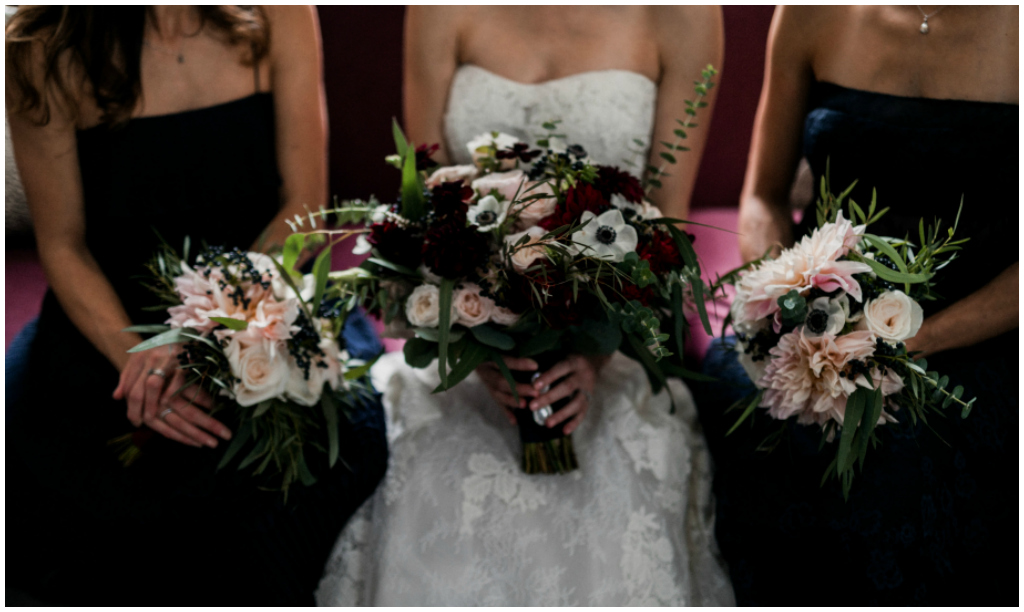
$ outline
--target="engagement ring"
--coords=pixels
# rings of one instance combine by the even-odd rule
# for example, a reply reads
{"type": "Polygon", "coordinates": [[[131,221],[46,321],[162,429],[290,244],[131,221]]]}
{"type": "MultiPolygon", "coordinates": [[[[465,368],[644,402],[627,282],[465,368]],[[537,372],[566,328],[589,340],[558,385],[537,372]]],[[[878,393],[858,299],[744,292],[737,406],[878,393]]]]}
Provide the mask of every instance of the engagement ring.
{"type": "Polygon", "coordinates": [[[165,420],[167,415],[173,412],[173,408],[165,408],[159,415],[160,420],[165,420]]]}
{"type": "Polygon", "coordinates": [[[162,378],[166,379],[167,377],[165,371],[161,368],[157,368],[148,370],[148,375],[156,375],[162,378]]]}

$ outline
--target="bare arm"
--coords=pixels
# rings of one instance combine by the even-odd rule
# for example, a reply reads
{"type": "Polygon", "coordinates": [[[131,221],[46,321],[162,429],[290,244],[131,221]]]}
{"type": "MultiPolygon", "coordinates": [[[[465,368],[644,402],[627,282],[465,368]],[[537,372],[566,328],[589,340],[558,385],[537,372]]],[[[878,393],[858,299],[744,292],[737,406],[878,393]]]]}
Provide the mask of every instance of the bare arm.
{"type": "Polygon", "coordinates": [[[769,36],[764,82],[756,116],[739,214],[740,252],[745,262],[763,255],[768,248],[779,245],[786,248],[792,244],[792,221],[788,205],[788,198],[793,178],[800,156],[801,123],[806,112],[808,90],[814,77],[811,65],[812,8],[779,6],[776,10],[769,36]]]}
{"type": "Polygon", "coordinates": [[[685,120],[685,100],[695,99],[694,82],[701,80],[701,71],[710,64],[717,70],[722,70],[724,36],[721,7],[658,7],[651,12],[658,38],[661,72],[650,158],[650,164],[659,167],[664,166],[670,176],[662,180],[662,188],[652,191],[652,198],[667,217],[687,219],[691,199],[703,150],[705,146],[717,89],[713,87],[704,101],[709,105],[698,112],[697,127],[686,131],[688,137],[680,143],[691,150],[675,154],[678,163],[673,165],[666,164],[659,154],[667,150],[658,143],[675,141],[674,130],[680,127],[676,120],[685,120]]]}
{"type": "Polygon", "coordinates": [[[409,139],[416,144],[439,144],[440,148],[433,158],[443,165],[451,164],[451,156],[445,145],[443,119],[450,85],[459,64],[458,49],[458,23],[463,7],[409,6],[406,11],[404,50],[403,101],[405,130],[409,139]]]}
{"type": "Polygon", "coordinates": [[[328,204],[327,171],[327,115],[323,81],[323,62],[319,24],[315,8],[310,6],[271,6],[266,8],[272,34],[269,57],[275,110],[277,161],[282,178],[281,196],[282,208],[254,247],[264,251],[282,245],[291,231],[285,220],[328,204]]]}

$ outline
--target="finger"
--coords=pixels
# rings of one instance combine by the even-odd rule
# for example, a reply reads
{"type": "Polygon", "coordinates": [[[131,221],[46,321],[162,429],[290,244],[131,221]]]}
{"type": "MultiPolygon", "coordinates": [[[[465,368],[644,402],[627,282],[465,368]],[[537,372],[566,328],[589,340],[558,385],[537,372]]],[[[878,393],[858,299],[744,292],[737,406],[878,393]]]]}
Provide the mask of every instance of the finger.
{"type": "Polygon", "coordinates": [[[539,367],[536,361],[528,358],[517,358],[505,356],[503,359],[507,368],[511,370],[524,371],[536,371],[539,367]]]}
{"type": "Polygon", "coordinates": [[[568,435],[577,429],[582,422],[587,411],[583,411],[578,414],[564,426],[563,431],[563,435],[568,435]]]}
{"type": "Polygon", "coordinates": [[[526,399],[521,398],[517,401],[513,395],[509,393],[501,391],[495,391],[492,396],[500,406],[512,408],[526,408],[526,399]]]}
{"type": "Polygon", "coordinates": [[[554,427],[574,416],[586,411],[587,405],[585,398],[580,394],[545,421],[545,425],[549,427],[554,427]]]}
{"type": "Polygon", "coordinates": [[[198,408],[179,398],[174,398],[169,404],[176,414],[187,422],[212,434],[227,440],[231,438],[232,433],[224,424],[213,418],[198,408]]]}
{"type": "Polygon", "coordinates": [[[162,421],[185,436],[191,439],[211,448],[216,448],[218,443],[216,438],[198,428],[183,418],[177,413],[172,411],[164,416],[162,421]]]}
{"type": "MultiPolygon", "coordinates": [[[[499,372],[488,372],[481,374],[481,378],[487,388],[493,392],[498,391],[511,394],[511,389],[506,378],[499,372]]],[[[520,397],[533,397],[537,396],[539,392],[529,384],[525,383],[516,383],[516,390],[520,397]]]]}
{"type": "Polygon", "coordinates": [[[213,409],[215,403],[213,397],[205,390],[195,384],[186,387],[179,395],[189,403],[207,410],[213,409]]]}
{"type": "Polygon", "coordinates": [[[164,378],[155,374],[149,374],[147,370],[143,383],[145,396],[143,406],[143,420],[147,422],[152,419],[156,418],[161,409],[160,402],[166,382],[164,378]]]}
{"type": "Polygon", "coordinates": [[[579,361],[575,358],[570,358],[558,363],[549,370],[545,372],[533,382],[534,388],[541,389],[553,385],[559,380],[579,369],[579,361]]]}
{"type": "Polygon", "coordinates": [[[504,406],[501,406],[503,412],[511,425],[516,425],[516,419],[513,412],[508,408],[504,406]]]}
{"type": "Polygon", "coordinates": [[[113,398],[117,400],[124,399],[132,389],[133,384],[136,380],[140,365],[140,360],[136,358],[132,358],[121,373],[119,379],[119,383],[113,393],[113,398]]]}
{"type": "Polygon", "coordinates": [[[536,410],[544,406],[552,404],[557,401],[570,396],[580,388],[580,380],[578,376],[572,376],[540,396],[531,401],[530,406],[530,410],[536,410]]]}
{"type": "Polygon", "coordinates": [[[144,422],[143,409],[145,398],[145,379],[137,373],[127,397],[127,416],[130,422],[137,427],[141,426],[144,422]]]}
{"type": "Polygon", "coordinates": [[[165,437],[190,446],[201,448],[202,444],[186,436],[169,426],[163,421],[157,418],[147,421],[146,424],[152,429],[165,437]]]}

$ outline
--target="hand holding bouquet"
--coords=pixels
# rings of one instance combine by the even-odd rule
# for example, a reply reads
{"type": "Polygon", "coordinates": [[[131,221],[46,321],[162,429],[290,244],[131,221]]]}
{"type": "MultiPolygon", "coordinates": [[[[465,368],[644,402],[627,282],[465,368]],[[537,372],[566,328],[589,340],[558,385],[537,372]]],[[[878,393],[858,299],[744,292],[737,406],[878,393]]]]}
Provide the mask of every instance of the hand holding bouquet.
{"type": "Polygon", "coordinates": [[[181,344],[180,368],[187,372],[188,381],[225,400],[216,410],[229,412],[227,416],[238,428],[219,465],[223,468],[248,448],[237,469],[252,467],[253,475],[273,475],[274,486],[286,492],[296,480],[308,485],[316,481],[309,462],[319,453],[327,455],[315,466],[333,467],[339,458],[338,424],[349,405],[372,398],[372,389],[359,378],[366,372],[365,364],[350,359],[339,342],[344,315],[338,304],[323,299],[328,283],[329,247],[317,258],[313,274],[301,275],[293,270],[296,252],[285,255],[284,265],[266,254],[207,247],[192,266],[187,264],[188,244],[182,257],[166,246],[148,267],[154,276],[148,286],[160,299],[169,316],[165,325],[135,326],[127,331],[159,334],[131,349],[135,352],[163,345],[181,344]]]}
{"type": "Polygon", "coordinates": [[[730,318],[738,339],[739,360],[759,391],[746,402],[747,406],[733,430],[760,405],[772,418],[819,426],[828,442],[839,434],[836,456],[827,474],[838,474],[848,495],[855,463],[862,466],[869,448],[877,441],[877,426],[897,422],[892,413],[905,408],[914,422],[927,420],[928,410],[959,403],[965,418],[975,400],[963,401],[961,386],[947,391],[948,378],[927,370],[927,362],[908,353],[904,342],[916,336],[924,317],[919,301],[933,299],[933,279],[937,270],[954,258],[964,240],[954,240],[955,224],[943,233],[939,222],[926,231],[922,220],[916,245],[907,238],[879,237],[866,232],[867,227],[888,210],[877,211],[874,198],[866,212],[852,200],[847,202],[849,218],[861,222],[857,226],[843,215],[843,202],[850,189],[834,198],[824,181],[817,211],[819,228],[775,259],[763,258],[724,279],[737,287],[730,318]]]}

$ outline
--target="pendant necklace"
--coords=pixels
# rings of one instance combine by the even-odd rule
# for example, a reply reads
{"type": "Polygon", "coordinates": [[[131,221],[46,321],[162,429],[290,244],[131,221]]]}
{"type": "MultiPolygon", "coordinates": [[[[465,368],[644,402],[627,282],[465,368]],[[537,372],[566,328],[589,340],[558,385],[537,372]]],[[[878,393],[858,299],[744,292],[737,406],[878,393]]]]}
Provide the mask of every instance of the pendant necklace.
{"type": "Polygon", "coordinates": [[[923,16],[923,20],[919,28],[920,34],[928,34],[930,30],[928,23],[928,19],[935,16],[945,8],[947,7],[943,6],[933,12],[929,14],[924,12],[924,10],[920,6],[916,6],[923,16]]]}

